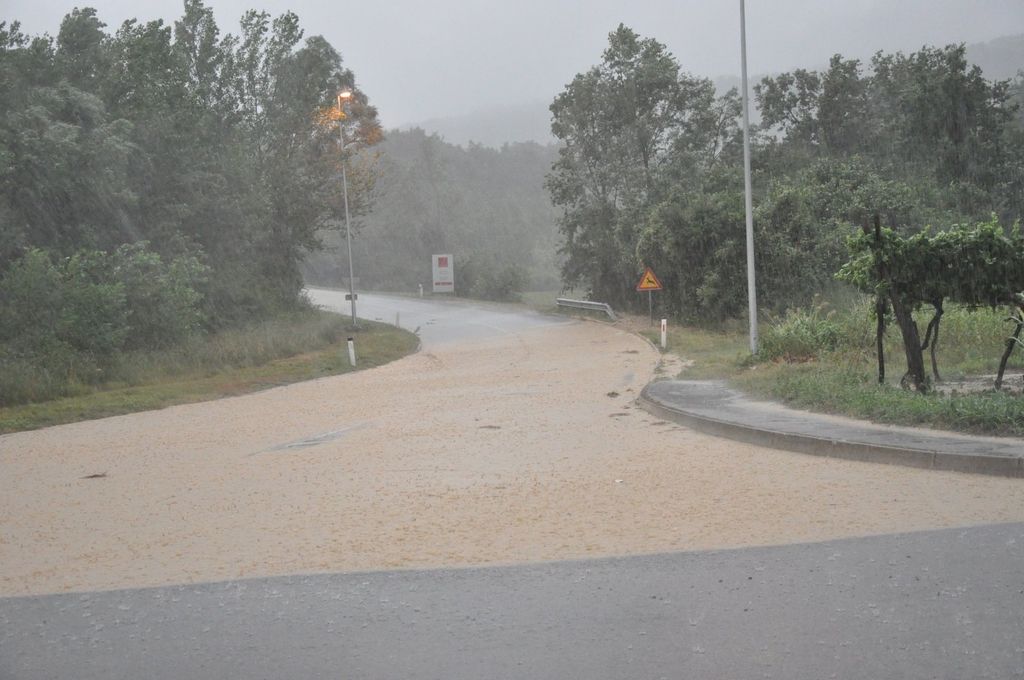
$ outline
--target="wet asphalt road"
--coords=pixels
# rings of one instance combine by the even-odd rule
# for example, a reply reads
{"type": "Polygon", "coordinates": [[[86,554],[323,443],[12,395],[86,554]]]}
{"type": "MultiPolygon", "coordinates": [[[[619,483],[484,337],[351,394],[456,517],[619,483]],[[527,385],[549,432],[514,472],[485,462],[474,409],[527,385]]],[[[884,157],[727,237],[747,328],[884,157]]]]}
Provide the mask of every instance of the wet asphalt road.
{"type": "MultiPolygon", "coordinates": [[[[494,568],[300,576],[121,591],[0,599],[0,680],[142,678],[435,678],[439,680],[522,678],[782,678],[1024,678],[1024,525],[1016,524],[801,545],[494,568]]],[[[389,321],[400,310],[403,327],[419,328],[425,345],[511,332],[564,321],[554,317],[367,295],[360,298],[360,314],[389,321]]],[[[339,307],[338,293],[317,293],[317,302],[339,307]]]]}
{"type": "MultiPolygon", "coordinates": [[[[394,324],[397,318],[402,328],[416,331],[425,347],[461,341],[484,339],[544,327],[573,323],[568,318],[554,315],[545,315],[530,310],[455,299],[401,297],[359,292],[357,303],[357,317],[394,324]]],[[[350,303],[345,300],[343,291],[311,288],[306,290],[314,303],[344,314],[350,313],[350,303]]]]}
{"type": "Polygon", "coordinates": [[[788,546],[495,568],[301,576],[137,590],[0,600],[0,679],[19,680],[50,678],[230,678],[503,679],[778,678],[787,680],[895,678],[1002,679],[1024,677],[1024,524],[1014,524],[788,546]]]}

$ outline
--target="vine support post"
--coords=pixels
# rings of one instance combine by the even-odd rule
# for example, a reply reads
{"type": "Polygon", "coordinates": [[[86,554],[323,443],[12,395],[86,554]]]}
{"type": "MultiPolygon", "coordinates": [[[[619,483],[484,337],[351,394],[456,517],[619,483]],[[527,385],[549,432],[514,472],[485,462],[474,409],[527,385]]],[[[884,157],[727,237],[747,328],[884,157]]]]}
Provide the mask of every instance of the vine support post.
{"type": "Polygon", "coordinates": [[[907,364],[907,371],[900,383],[908,385],[921,394],[928,391],[928,384],[925,374],[922,346],[918,327],[913,317],[913,305],[901,297],[897,291],[892,291],[890,297],[894,316],[902,334],[907,364]]]}
{"type": "Polygon", "coordinates": [[[1010,319],[1015,322],[1016,326],[1012,336],[1007,339],[1005,348],[1000,362],[995,384],[995,389],[1001,389],[1006,366],[1014,348],[1018,344],[1021,333],[1024,328],[1024,308],[1018,307],[1015,315],[1010,319]]]}
{"type": "MultiPolygon", "coordinates": [[[[878,366],[878,384],[882,386],[885,382],[885,363],[884,348],[885,316],[887,305],[883,294],[878,292],[876,302],[876,314],[877,318],[876,335],[876,343],[878,366]]],[[[880,217],[876,213],[874,221],[875,255],[879,286],[884,280],[884,266],[881,254],[881,232],[880,217]]]]}
{"type": "Polygon", "coordinates": [[[876,315],[877,319],[876,334],[876,343],[878,366],[878,384],[882,386],[885,382],[885,367],[884,344],[885,322],[885,315],[887,307],[883,294],[878,294],[876,302],[876,315]]]}
{"type": "Polygon", "coordinates": [[[934,308],[934,314],[927,327],[925,339],[922,345],[922,351],[925,349],[930,349],[930,358],[933,377],[936,382],[942,381],[937,366],[937,359],[936,355],[939,330],[941,319],[944,313],[943,304],[943,299],[940,297],[931,301],[934,308]]]}

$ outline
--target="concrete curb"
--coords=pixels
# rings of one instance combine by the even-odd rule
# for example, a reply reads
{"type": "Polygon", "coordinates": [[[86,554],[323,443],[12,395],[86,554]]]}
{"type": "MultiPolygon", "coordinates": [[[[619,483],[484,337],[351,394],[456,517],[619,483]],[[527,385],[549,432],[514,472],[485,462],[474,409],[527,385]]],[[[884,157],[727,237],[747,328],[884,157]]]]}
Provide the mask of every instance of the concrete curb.
{"type": "Polygon", "coordinates": [[[646,386],[636,401],[647,412],[704,433],[765,447],[807,454],[857,461],[899,465],[918,468],[1020,478],[1024,478],[1024,458],[978,454],[965,455],[920,448],[901,447],[815,436],[807,434],[769,430],[730,420],[718,419],[674,407],[651,396],[646,386]]]}

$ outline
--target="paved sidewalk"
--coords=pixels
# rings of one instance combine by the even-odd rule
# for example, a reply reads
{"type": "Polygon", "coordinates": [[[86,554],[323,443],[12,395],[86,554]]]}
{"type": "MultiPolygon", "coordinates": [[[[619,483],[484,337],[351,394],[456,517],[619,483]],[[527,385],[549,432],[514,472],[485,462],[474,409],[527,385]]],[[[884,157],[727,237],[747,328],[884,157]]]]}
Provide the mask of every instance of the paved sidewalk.
{"type": "Polygon", "coordinates": [[[775,403],[756,400],[728,387],[720,381],[697,381],[667,380],[650,383],[643,391],[639,399],[640,405],[650,412],[706,433],[764,446],[816,455],[925,468],[1024,478],[1024,439],[981,437],[914,428],[882,425],[791,409],[775,403]]]}

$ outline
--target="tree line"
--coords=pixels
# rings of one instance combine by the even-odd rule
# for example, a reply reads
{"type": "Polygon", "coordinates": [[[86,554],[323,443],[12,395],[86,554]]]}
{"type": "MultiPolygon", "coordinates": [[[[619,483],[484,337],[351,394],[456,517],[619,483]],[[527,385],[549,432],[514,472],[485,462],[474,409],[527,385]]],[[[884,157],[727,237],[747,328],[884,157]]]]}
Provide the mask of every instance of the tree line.
{"type": "MultiPolygon", "coordinates": [[[[348,139],[372,144],[379,136],[376,114],[335,48],[320,36],[305,37],[296,15],[246,11],[236,33],[221,34],[211,9],[198,0],[185,0],[183,16],[175,22],[128,20],[111,32],[92,8],[76,9],[65,17],[56,36],[26,36],[17,22],[0,23],[0,368],[92,376],[118,351],[170,345],[187,334],[207,332],[295,308],[301,294],[300,260],[304,250],[317,247],[317,229],[338,219],[340,208],[338,116],[332,113],[336,94],[347,87],[356,93],[343,121],[348,139]]],[[[365,182],[355,162],[355,204],[365,203],[365,182]]]]}
{"type": "MultiPolygon", "coordinates": [[[[958,225],[992,221],[1011,226],[1024,211],[1024,129],[1020,111],[1021,81],[991,81],[967,61],[963,44],[939,48],[927,47],[911,54],[877,54],[867,63],[835,55],[824,71],[796,70],[763,79],[753,90],[761,121],[752,131],[758,297],[763,307],[776,310],[807,303],[812,295],[829,287],[846,257],[846,238],[878,218],[896,233],[910,236],[931,225],[939,231],[958,225]]],[[[635,306],[641,302],[632,289],[644,266],[653,266],[667,289],[660,295],[665,312],[692,319],[740,317],[746,305],[744,258],[745,251],[740,98],[735,89],[719,95],[710,80],[689,75],[663,45],[619,25],[598,65],[576,76],[552,104],[553,132],[561,142],[560,155],[547,179],[548,191],[561,212],[565,282],[613,304],[635,306]]]]}

